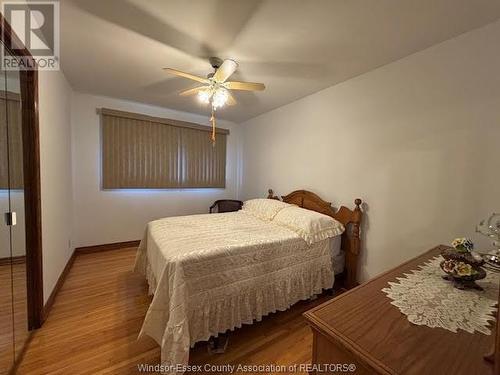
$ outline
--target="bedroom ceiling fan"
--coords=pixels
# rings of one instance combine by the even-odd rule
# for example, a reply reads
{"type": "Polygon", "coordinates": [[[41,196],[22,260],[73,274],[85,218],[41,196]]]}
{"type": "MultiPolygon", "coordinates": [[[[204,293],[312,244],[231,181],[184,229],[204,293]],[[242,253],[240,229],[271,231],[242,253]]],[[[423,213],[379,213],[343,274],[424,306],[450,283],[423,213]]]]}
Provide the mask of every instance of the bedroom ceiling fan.
{"type": "Polygon", "coordinates": [[[215,144],[215,130],[216,126],[215,119],[215,111],[225,105],[235,105],[236,101],[230,90],[257,91],[261,91],[265,89],[265,85],[261,83],[234,81],[226,81],[235,72],[238,67],[238,63],[231,59],[222,60],[216,57],[212,57],[208,59],[214,69],[214,73],[209,73],[206,78],[198,76],[171,68],[162,68],[168,73],[202,83],[203,85],[180,92],[179,95],[184,96],[197,95],[200,101],[207,104],[211,104],[211,117],[210,121],[212,125],[212,132],[211,139],[215,144]]]}

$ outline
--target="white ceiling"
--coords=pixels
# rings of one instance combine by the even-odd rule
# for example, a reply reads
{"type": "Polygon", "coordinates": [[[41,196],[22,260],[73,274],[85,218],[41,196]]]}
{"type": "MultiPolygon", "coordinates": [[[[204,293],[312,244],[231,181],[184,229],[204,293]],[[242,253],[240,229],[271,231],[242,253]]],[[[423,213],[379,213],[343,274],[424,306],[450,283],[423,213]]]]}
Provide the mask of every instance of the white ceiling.
{"type": "Polygon", "coordinates": [[[208,114],[208,108],[199,103],[195,97],[180,97],[176,94],[184,89],[196,86],[195,82],[167,75],[161,68],[170,67],[204,76],[213,70],[206,59],[210,56],[236,59],[240,65],[239,70],[231,78],[265,83],[267,87],[264,92],[236,92],[239,105],[219,110],[219,117],[240,122],[438,43],[496,20],[500,17],[500,0],[226,0],[62,0],[61,5],[61,65],[73,88],[79,91],[143,102],[195,113],[208,114]]]}

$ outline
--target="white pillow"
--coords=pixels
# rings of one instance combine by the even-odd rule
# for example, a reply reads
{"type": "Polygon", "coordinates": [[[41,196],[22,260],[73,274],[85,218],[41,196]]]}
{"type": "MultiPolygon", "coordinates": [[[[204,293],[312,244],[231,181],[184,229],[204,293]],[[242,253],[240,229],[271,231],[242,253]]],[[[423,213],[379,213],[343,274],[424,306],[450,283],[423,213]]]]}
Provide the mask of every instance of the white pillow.
{"type": "Polygon", "coordinates": [[[345,230],[343,225],[331,217],[314,211],[294,206],[290,206],[279,211],[275,216],[272,223],[288,228],[296,233],[305,240],[309,245],[319,241],[342,234],[345,230]]]}
{"type": "Polygon", "coordinates": [[[252,199],[244,202],[242,207],[242,211],[246,212],[256,217],[267,221],[271,221],[279,211],[287,207],[289,207],[292,205],[273,199],[252,199]]]}

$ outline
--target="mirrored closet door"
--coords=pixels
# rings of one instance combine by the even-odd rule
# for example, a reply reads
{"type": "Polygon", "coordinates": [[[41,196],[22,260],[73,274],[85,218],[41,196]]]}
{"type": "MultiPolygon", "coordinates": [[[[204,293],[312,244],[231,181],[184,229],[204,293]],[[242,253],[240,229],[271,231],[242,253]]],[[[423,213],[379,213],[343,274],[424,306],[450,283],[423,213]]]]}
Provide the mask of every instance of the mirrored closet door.
{"type": "Polygon", "coordinates": [[[6,102],[3,98],[6,91],[6,79],[5,71],[2,70],[0,74],[0,91],[2,99],[0,99],[0,213],[2,216],[0,219],[0,373],[5,375],[12,366],[14,359],[14,340],[13,317],[12,276],[12,256],[10,242],[10,227],[6,225],[3,217],[5,213],[10,211],[10,194],[8,174],[9,167],[8,162],[8,138],[7,119],[6,102]]]}
{"type": "Polygon", "coordinates": [[[0,373],[7,373],[20,356],[22,352],[28,337],[28,323],[26,261],[25,202],[23,170],[22,111],[22,106],[19,71],[6,71],[2,69],[0,73],[0,209],[2,215],[0,225],[0,373]]]}

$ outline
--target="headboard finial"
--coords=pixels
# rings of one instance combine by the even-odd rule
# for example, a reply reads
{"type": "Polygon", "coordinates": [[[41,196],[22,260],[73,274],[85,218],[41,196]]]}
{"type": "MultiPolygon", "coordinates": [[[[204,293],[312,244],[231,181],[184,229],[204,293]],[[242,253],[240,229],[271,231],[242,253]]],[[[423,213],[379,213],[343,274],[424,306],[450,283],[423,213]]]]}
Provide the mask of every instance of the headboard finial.
{"type": "Polygon", "coordinates": [[[356,198],[354,202],[356,206],[355,210],[360,210],[360,205],[362,204],[362,200],[360,198],[356,198]]]}

